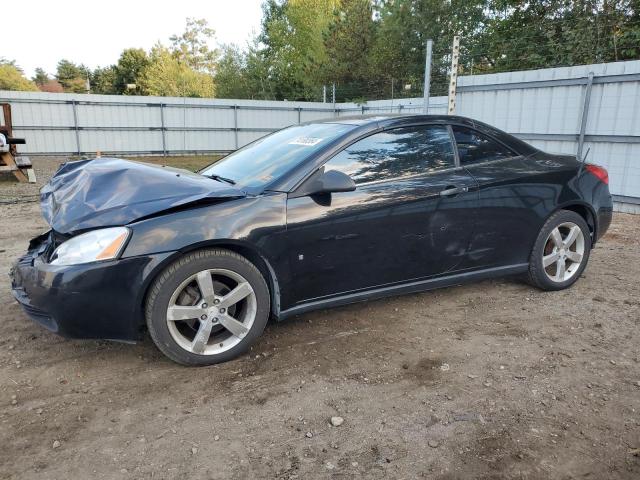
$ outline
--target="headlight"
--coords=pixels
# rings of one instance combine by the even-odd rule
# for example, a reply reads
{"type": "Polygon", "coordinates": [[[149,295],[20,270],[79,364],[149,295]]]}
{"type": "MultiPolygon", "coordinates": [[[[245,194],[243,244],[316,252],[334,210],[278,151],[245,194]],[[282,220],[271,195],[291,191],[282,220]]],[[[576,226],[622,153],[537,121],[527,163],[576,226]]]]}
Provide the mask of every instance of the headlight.
{"type": "Polygon", "coordinates": [[[130,234],[130,230],[125,227],[117,227],[96,230],[80,235],[69,240],[60,245],[54,252],[52,256],[53,260],[50,263],[54,265],[73,265],[113,259],[117,257],[121,252],[130,234]]]}

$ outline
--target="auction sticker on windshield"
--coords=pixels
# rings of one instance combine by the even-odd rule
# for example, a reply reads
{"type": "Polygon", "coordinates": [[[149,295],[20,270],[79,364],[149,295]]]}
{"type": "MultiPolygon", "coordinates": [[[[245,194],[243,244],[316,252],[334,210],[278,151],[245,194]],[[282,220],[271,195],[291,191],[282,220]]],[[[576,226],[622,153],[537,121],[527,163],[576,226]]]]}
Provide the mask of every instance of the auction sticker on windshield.
{"type": "Polygon", "coordinates": [[[323,140],[322,138],[310,137],[299,137],[289,142],[290,145],[315,146],[323,140]]]}

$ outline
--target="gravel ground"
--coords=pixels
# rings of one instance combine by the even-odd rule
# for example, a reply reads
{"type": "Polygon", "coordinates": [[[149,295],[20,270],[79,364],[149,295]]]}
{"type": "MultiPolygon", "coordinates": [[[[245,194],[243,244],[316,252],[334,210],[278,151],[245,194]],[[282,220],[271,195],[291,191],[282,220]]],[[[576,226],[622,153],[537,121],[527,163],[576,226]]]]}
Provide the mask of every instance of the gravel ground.
{"type": "MultiPolygon", "coordinates": [[[[0,478],[40,479],[185,478],[472,478],[495,479],[640,478],[640,350],[638,340],[640,317],[640,216],[617,215],[606,238],[595,248],[584,276],[571,290],[543,293],[515,279],[497,280],[311,313],[269,327],[249,355],[225,364],[206,368],[182,368],[163,358],[148,338],[136,345],[64,340],[30,322],[11,297],[6,273],[12,260],[24,252],[28,239],[46,228],[33,199],[37,187],[0,182],[0,478]]],[[[35,159],[37,174],[43,180],[55,170],[56,160],[35,159]]]]}

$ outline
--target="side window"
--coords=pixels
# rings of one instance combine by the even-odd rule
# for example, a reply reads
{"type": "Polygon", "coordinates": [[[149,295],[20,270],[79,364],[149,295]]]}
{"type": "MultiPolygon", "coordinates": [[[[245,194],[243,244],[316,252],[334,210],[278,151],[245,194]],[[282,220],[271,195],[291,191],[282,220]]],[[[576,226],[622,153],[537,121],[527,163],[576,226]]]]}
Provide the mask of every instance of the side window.
{"type": "Polygon", "coordinates": [[[507,148],[483,135],[469,128],[457,126],[452,126],[458,150],[461,165],[467,165],[517,156],[517,155],[507,148]]]}
{"type": "Polygon", "coordinates": [[[339,153],[325,164],[325,170],[338,170],[351,176],[357,184],[366,182],[399,178],[407,176],[455,166],[455,159],[451,139],[446,126],[421,126],[419,127],[404,127],[374,134],[355,143],[339,153]]]}

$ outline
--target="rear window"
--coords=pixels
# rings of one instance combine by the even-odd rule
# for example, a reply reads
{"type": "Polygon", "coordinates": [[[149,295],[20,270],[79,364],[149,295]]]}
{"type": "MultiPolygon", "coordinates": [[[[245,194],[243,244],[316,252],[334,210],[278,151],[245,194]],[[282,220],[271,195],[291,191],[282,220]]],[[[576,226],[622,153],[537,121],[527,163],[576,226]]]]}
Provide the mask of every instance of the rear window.
{"type": "Polygon", "coordinates": [[[453,126],[453,131],[458,150],[461,165],[471,165],[477,163],[513,157],[517,155],[508,148],[478,132],[469,128],[458,126],[453,126]]]}
{"type": "Polygon", "coordinates": [[[201,171],[202,175],[218,175],[232,180],[241,187],[263,187],[276,180],[318,151],[326,146],[343,134],[355,127],[351,125],[326,123],[292,126],[264,137],[240,149],[201,171]]]}

